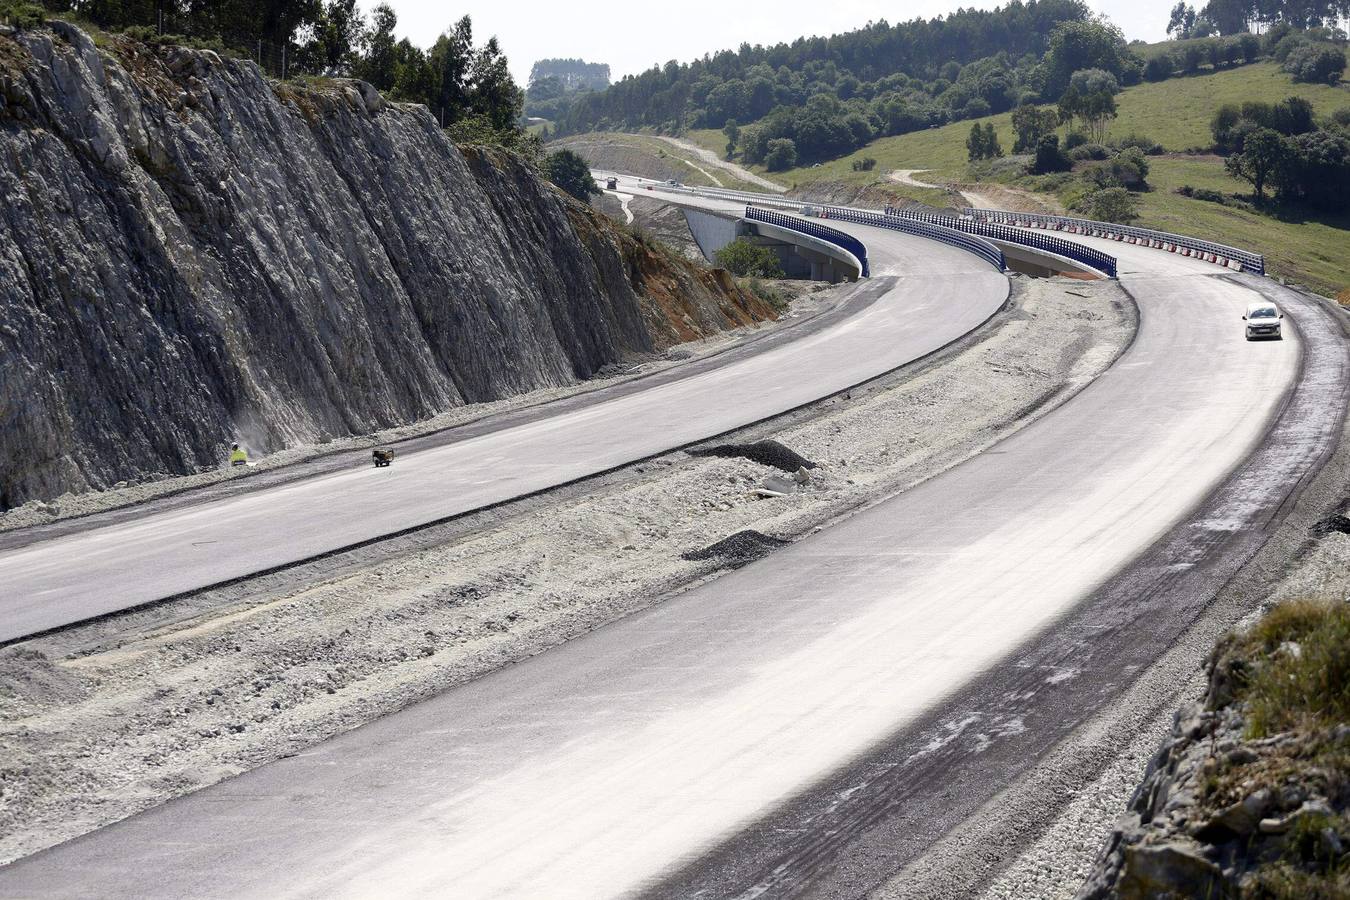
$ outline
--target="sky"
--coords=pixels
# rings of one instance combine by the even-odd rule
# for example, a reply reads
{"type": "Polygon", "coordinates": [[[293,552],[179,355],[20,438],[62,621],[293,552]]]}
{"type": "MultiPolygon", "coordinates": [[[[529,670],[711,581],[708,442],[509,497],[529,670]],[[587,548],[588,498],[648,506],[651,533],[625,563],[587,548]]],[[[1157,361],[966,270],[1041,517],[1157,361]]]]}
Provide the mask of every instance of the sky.
{"type": "MultiPolygon", "coordinates": [[[[398,15],[398,35],[426,48],[453,22],[467,13],[472,18],[476,43],[497,35],[517,81],[524,87],[535,59],[563,57],[610,64],[614,81],[672,59],[685,62],[722,49],[734,49],[744,42],[769,45],[807,35],[826,35],[852,30],[879,19],[895,22],[944,14],[958,8],[993,8],[1000,0],[912,0],[906,3],[883,3],[876,0],[751,0],[735,3],[724,0],[686,0],[671,5],[648,0],[550,0],[457,0],[451,4],[434,0],[386,0],[398,15]]],[[[1172,0],[1088,0],[1089,5],[1122,28],[1127,39],[1162,40],[1172,0]]],[[[360,0],[367,13],[378,0],[360,0]]]]}

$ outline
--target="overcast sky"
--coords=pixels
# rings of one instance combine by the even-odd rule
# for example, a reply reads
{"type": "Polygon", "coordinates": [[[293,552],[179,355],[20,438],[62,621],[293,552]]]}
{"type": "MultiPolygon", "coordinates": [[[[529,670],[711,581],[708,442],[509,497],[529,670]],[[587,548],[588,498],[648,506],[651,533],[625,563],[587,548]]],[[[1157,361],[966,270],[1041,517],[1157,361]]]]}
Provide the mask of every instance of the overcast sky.
{"type": "MultiPolygon", "coordinates": [[[[496,34],[522,87],[535,59],[560,57],[610,63],[614,80],[672,59],[687,61],[718,50],[738,47],[741,42],[767,45],[796,38],[802,34],[827,35],[857,28],[871,20],[884,18],[891,22],[940,15],[962,6],[988,9],[1001,4],[995,0],[914,0],[904,3],[884,3],[873,0],[750,0],[738,3],[725,0],[687,0],[672,4],[658,4],[643,0],[553,0],[549,2],[510,0],[387,0],[399,16],[398,33],[423,47],[429,46],[452,22],[467,13],[472,19],[478,43],[496,34]]],[[[1087,0],[1091,7],[1105,14],[1124,30],[1127,39],[1162,40],[1172,0],[1087,0]]],[[[361,0],[367,13],[379,0],[361,0]]]]}

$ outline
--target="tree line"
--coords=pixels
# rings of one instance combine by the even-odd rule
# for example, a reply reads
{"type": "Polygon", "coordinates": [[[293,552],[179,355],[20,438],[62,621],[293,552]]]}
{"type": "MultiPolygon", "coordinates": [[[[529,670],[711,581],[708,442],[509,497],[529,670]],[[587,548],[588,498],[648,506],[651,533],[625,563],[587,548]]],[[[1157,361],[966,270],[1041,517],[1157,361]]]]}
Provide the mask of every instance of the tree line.
{"type": "Polygon", "coordinates": [[[1336,26],[1341,20],[1350,19],[1350,0],[1210,0],[1197,11],[1195,5],[1179,0],[1170,12],[1167,33],[1175,38],[1201,38],[1213,35],[1234,35],[1280,24],[1293,29],[1302,30],[1336,26]]]}
{"type": "Polygon", "coordinates": [[[1144,57],[1127,44],[1121,31],[1096,17],[1081,0],[1014,0],[990,11],[961,9],[947,16],[892,25],[882,21],[832,38],[804,38],[770,47],[744,45],[684,64],[673,61],[550,108],[559,134],[651,128],[666,133],[703,128],[735,131],[726,151],[748,163],[776,169],[837,158],[880,138],[1044,103],[1055,104],[1098,144],[1114,111],[1113,90],[1070,86],[1076,72],[1105,72],[1117,87],[1194,72],[1204,65],[1219,67],[1249,63],[1277,50],[1295,77],[1333,82],[1341,76],[1334,57],[1311,36],[1281,24],[1263,39],[1253,33],[1182,43],[1175,51],[1144,57]]]}
{"type": "Polygon", "coordinates": [[[511,145],[524,139],[516,127],[523,107],[523,93],[514,82],[496,37],[476,45],[470,18],[465,16],[449,28],[426,50],[394,34],[398,17],[387,3],[376,6],[368,17],[354,0],[44,0],[43,8],[52,15],[72,14],[107,31],[128,31],[138,37],[169,43],[195,43],[252,59],[266,54],[273,74],[356,77],[369,82],[394,100],[425,104],[445,127],[457,129],[464,139],[490,139],[511,145]],[[284,59],[285,71],[277,71],[276,59],[284,59]]]}
{"type": "Polygon", "coordinates": [[[1281,202],[1298,202],[1328,212],[1343,212],[1350,207],[1350,107],[1343,108],[1324,121],[1318,122],[1308,101],[1296,96],[1273,104],[1255,101],[1222,105],[1215,113],[1211,123],[1215,151],[1226,155],[1225,166],[1229,173],[1252,184],[1256,203],[1264,203],[1268,186],[1281,202]]]}
{"type": "MultiPolygon", "coordinates": [[[[567,150],[545,155],[540,140],[519,127],[524,95],[511,76],[504,53],[495,37],[481,44],[475,43],[471,18],[464,16],[449,28],[426,50],[394,34],[398,19],[391,6],[381,3],[366,16],[355,0],[46,0],[41,6],[24,0],[0,0],[0,10],[16,22],[40,25],[45,15],[72,15],[107,31],[123,31],[135,38],[161,44],[183,44],[207,47],[239,57],[255,58],[261,45],[284,48],[290,76],[355,77],[369,82],[393,100],[425,104],[457,142],[497,144],[519,152],[549,180],[584,203],[600,191],[583,159],[567,150]]],[[[607,77],[607,66],[587,71],[588,77],[607,77]]]]}
{"type": "MultiPolygon", "coordinates": [[[[1056,27],[1066,22],[1090,22],[1091,12],[1082,0],[1014,0],[995,10],[961,9],[947,16],[892,25],[882,20],[845,34],[801,39],[768,47],[745,44],[686,64],[673,61],[620,81],[605,91],[578,100],[559,124],[563,132],[652,127],[675,133],[686,128],[723,128],[728,119],[753,123],[778,108],[799,109],[815,96],[829,95],[884,131],[910,130],[967,113],[997,112],[1013,107],[1028,93],[1038,93],[1036,68],[1056,27]]],[[[809,141],[797,148],[810,158],[816,155],[809,141]]]]}

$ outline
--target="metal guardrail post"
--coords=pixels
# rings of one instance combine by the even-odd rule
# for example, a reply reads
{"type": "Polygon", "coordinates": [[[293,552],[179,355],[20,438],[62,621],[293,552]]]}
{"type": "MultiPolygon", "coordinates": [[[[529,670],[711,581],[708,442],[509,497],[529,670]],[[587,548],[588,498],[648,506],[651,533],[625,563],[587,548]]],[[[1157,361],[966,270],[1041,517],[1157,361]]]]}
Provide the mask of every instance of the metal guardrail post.
{"type": "Polygon", "coordinates": [[[961,213],[971,220],[1002,224],[1018,228],[1041,228],[1107,238],[1166,250],[1200,258],[1231,268],[1236,267],[1265,275],[1264,255],[1251,251],[1171,233],[1130,226],[1069,217],[971,208],[964,208],[961,213]]]}

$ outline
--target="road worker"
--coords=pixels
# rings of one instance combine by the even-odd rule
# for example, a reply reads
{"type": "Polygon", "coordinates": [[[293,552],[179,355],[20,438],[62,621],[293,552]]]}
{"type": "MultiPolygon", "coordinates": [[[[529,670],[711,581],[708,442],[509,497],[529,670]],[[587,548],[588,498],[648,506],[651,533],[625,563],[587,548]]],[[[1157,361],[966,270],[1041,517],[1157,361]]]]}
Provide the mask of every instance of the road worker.
{"type": "Polygon", "coordinates": [[[246,451],[236,442],[231,444],[231,450],[229,459],[231,467],[246,466],[248,463],[248,456],[246,451]]]}

